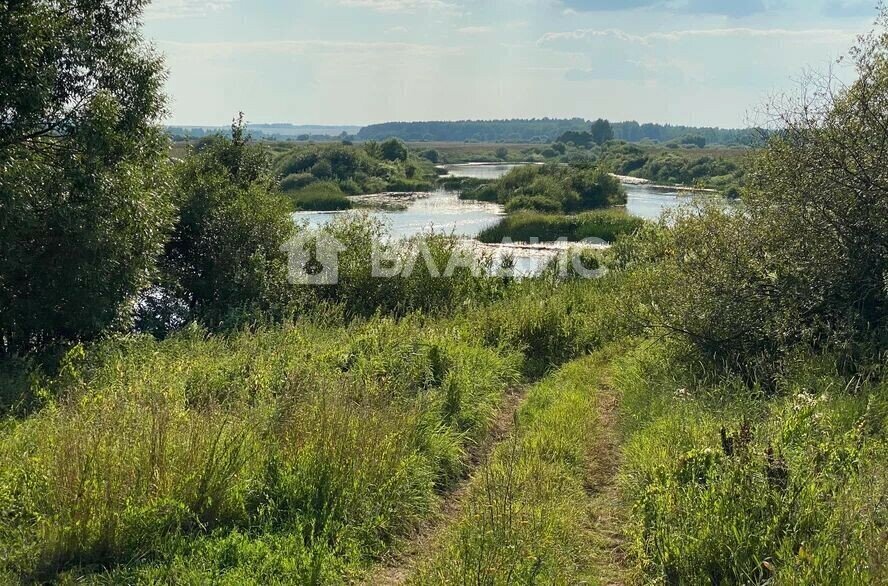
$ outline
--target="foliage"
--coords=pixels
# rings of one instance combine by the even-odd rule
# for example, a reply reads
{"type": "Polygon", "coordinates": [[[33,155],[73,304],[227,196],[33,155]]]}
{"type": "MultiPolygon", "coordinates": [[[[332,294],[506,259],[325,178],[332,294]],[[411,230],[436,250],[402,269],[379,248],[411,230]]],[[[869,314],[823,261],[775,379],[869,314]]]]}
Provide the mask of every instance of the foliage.
{"type": "Polygon", "coordinates": [[[294,210],[322,211],[329,210],[344,210],[352,208],[352,203],[346,196],[338,183],[330,181],[319,181],[297,190],[286,193],[287,198],[291,201],[294,210]]]}
{"type": "MultiPolygon", "coordinates": [[[[180,299],[188,311],[176,321],[197,320],[212,327],[220,325],[235,312],[271,311],[285,306],[288,293],[286,279],[287,259],[282,247],[294,233],[294,226],[288,215],[288,206],[277,190],[269,159],[263,147],[250,144],[245,137],[242,119],[233,126],[233,138],[215,137],[179,164],[177,171],[177,200],[179,207],[179,218],[163,259],[164,277],[162,284],[174,298],[180,299]]],[[[145,302],[146,318],[164,314],[170,302],[167,296],[159,296],[145,302]]]]}
{"type": "MultiPolygon", "coordinates": [[[[434,177],[434,170],[430,161],[418,158],[407,150],[403,143],[394,140],[381,143],[369,142],[361,146],[340,144],[315,144],[290,148],[276,159],[274,166],[276,172],[285,177],[281,182],[281,189],[286,192],[307,188],[313,181],[331,181],[338,184],[340,190],[349,195],[354,195],[392,191],[419,191],[428,190],[434,177]]],[[[332,207],[325,209],[342,209],[342,200],[331,199],[332,207]]],[[[314,192],[310,190],[303,195],[314,200],[314,205],[321,205],[322,200],[308,195],[314,192]]],[[[329,192],[328,186],[317,189],[329,192]]]]}
{"type": "Polygon", "coordinates": [[[703,155],[690,155],[676,152],[648,149],[624,143],[613,143],[603,150],[600,157],[600,164],[613,173],[647,179],[656,183],[667,184],[682,184],[690,186],[700,185],[723,190],[743,184],[744,168],[741,162],[723,156],[703,155]]]}
{"type": "Polygon", "coordinates": [[[609,141],[614,139],[614,132],[610,123],[606,120],[600,118],[591,124],[590,134],[593,142],[598,145],[602,145],[609,141]]]}
{"type": "Polygon", "coordinates": [[[422,564],[409,584],[476,584],[542,583],[549,584],[589,583],[595,540],[587,524],[590,496],[583,486],[596,455],[588,449],[591,437],[600,432],[594,397],[588,391],[589,382],[601,378],[601,358],[585,358],[562,369],[531,389],[516,418],[516,428],[512,437],[497,447],[490,459],[473,478],[462,514],[444,538],[443,544],[433,558],[422,564]]]}
{"type": "Polygon", "coordinates": [[[280,188],[284,193],[302,189],[316,182],[318,180],[312,173],[292,173],[283,178],[280,183],[280,188]]]}
{"type": "Polygon", "coordinates": [[[831,357],[799,354],[779,386],[779,397],[764,401],[752,394],[744,382],[714,373],[708,375],[681,358],[686,349],[649,343],[617,363],[616,385],[622,391],[626,439],[621,484],[633,512],[628,528],[633,555],[644,582],[662,580],[672,583],[738,583],[879,584],[888,576],[888,562],[884,548],[884,530],[888,517],[883,501],[888,491],[883,471],[888,462],[888,407],[885,383],[869,384],[837,374],[831,357]]]}
{"type": "Polygon", "coordinates": [[[0,10],[0,45],[4,54],[0,68],[0,264],[0,354],[44,347],[58,342],[93,339],[109,327],[127,325],[138,293],[147,286],[173,217],[166,161],[167,139],[157,124],[164,112],[162,61],[144,46],[136,28],[145,2],[117,3],[32,0],[5,4],[0,10]]]}
{"type": "Polygon", "coordinates": [[[742,213],[709,207],[679,215],[672,228],[640,236],[641,256],[658,262],[646,272],[648,279],[644,287],[642,320],[692,341],[704,356],[745,373],[751,379],[772,377],[780,364],[780,354],[798,344],[834,348],[847,358],[850,368],[883,350],[888,329],[888,255],[888,183],[882,158],[888,138],[884,131],[888,109],[880,106],[888,99],[888,69],[885,58],[887,42],[870,39],[857,54],[861,78],[842,93],[828,88],[809,93],[813,101],[783,111],[784,128],[753,163],[751,187],[746,194],[742,213]]]}
{"type": "MultiPolygon", "coordinates": [[[[562,138],[567,131],[587,134],[591,123],[581,118],[567,119],[542,118],[531,120],[430,121],[420,122],[391,122],[366,126],[357,133],[358,140],[382,140],[393,137],[410,142],[427,142],[432,141],[445,142],[494,143],[498,142],[527,143],[571,142],[562,138]]],[[[735,145],[745,145],[754,143],[758,133],[749,129],[698,128],[694,127],[628,122],[610,122],[614,139],[632,142],[649,141],[664,142],[690,135],[703,136],[708,144],[735,145]]]]}
{"type": "Polygon", "coordinates": [[[381,157],[388,161],[407,161],[408,152],[406,147],[403,142],[394,138],[390,138],[379,145],[381,157]]]}
{"type": "Polygon", "coordinates": [[[495,182],[462,193],[461,197],[489,200],[494,191],[497,196],[497,201],[505,205],[508,212],[523,210],[553,213],[567,213],[625,203],[625,194],[618,180],[598,169],[582,166],[569,166],[549,165],[541,166],[527,165],[517,167],[495,182]]]}
{"type": "Polygon", "coordinates": [[[571,144],[577,147],[588,148],[594,143],[591,133],[588,131],[568,131],[558,137],[555,144],[562,144],[560,145],[571,144]]]}
{"type": "Polygon", "coordinates": [[[368,215],[338,216],[323,229],[324,234],[333,237],[345,249],[338,257],[338,284],[309,288],[308,292],[318,301],[342,304],[348,315],[370,316],[378,312],[400,316],[415,311],[437,314],[446,314],[455,310],[485,303],[500,296],[506,284],[489,276],[491,259],[477,257],[474,251],[464,247],[457,238],[444,234],[426,233],[405,241],[391,239],[386,227],[378,220],[368,215]],[[395,268],[392,276],[381,276],[390,268],[395,268]],[[374,275],[374,259],[380,272],[374,275]]]}
{"type": "Polygon", "coordinates": [[[524,212],[509,215],[501,219],[499,223],[482,231],[478,236],[480,242],[500,243],[506,238],[520,242],[528,242],[534,238],[544,241],[553,241],[563,238],[575,242],[590,238],[596,238],[611,242],[621,235],[633,233],[643,224],[643,220],[629,215],[622,211],[608,210],[598,210],[570,216],[565,216],[524,212]]]}

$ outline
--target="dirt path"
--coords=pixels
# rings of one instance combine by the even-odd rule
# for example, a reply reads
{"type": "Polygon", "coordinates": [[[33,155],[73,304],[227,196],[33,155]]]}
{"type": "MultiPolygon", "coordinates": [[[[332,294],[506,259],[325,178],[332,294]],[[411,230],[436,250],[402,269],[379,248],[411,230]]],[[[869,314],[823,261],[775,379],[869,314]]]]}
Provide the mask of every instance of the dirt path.
{"type": "Polygon", "coordinates": [[[622,530],[626,521],[625,509],[619,494],[616,478],[621,462],[618,422],[619,397],[612,387],[609,377],[605,375],[599,382],[596,394],[599,427],[590,447],[592,456],[586,482],[586,488],[591,500],[589,508],[591,532],[596,541],[595,567],[600,583],[608,586],[626,584],[629,580],[626,559],[625,537],[622,530]]]}
{"type": "Polygon", "coordinates": [[[467,470],[456,486],[444,495],[438,514],[419,527],[413,535],[404,539],[403,544],[395,547],[389,558],[383,560],[380,564],[362,583],[368,586],[387,585],[397,586],[405,583],[424,554],[433,549],[434,543],[444,532],[447,527],[459,517],[473,473],[486,463],[495,446],[510,436],[515,425],[517,412],[526,394],[526,387],[520,387],[507,393],[491,429],[483,442],[470,451],[467,470]]]}

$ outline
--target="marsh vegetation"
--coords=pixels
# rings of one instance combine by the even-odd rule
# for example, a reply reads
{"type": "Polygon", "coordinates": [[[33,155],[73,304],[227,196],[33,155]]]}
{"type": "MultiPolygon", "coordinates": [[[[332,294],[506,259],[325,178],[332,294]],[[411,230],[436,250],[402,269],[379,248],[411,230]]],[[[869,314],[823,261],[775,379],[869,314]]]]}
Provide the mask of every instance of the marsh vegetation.
{"type": "MultiPolygon", "coordinates": [[[[413,584],[544,583],[884,584],[888,578],[888,249],[888,35],[888,11],[851,54],[858,78],[848,86],[811,82],[804,102],[779,103],[773,109],[779,129],[744,161],[740,210],[702,201],[651,222],[608,208],[625,202],[625,192],[602,161],[520,167],[493,181],[460,185],[464,195],[498,202],[510,213],[481,240],[598,236],[613,244],[586,256],[599,278],[551,269],[519,280],[483,253],[444,271],[461,248],[455,233],[394,234],[371,214],[340,214],[325,228],[340,244],[337,281],[322,286],[292,283],[288,242],[307,236],[312,254],[297,270],[316,266],[320,233],[292,220],[293,206],[326,208],[352,194],[419,190],[435,182],[433,154],[418,155],[401,142],[309,145],[281,149],[250,140],[241,116],[228,134],[211,137],[171,158],[163,129],[162,62],[146,48],[137,31],[143,4],[33,0],[0,8],[6,55],[0,87],[0,417],[0,581],[7,583],[342,583],[377,579],[413,584]],[[413,269],[383,279],[374,274],[374,249],[413,269]]],[[[631,157],[636,153],[604,137],[596,148],[631,157]]],[[[738,172],[711,160],[711,180],[738,172]]]]}

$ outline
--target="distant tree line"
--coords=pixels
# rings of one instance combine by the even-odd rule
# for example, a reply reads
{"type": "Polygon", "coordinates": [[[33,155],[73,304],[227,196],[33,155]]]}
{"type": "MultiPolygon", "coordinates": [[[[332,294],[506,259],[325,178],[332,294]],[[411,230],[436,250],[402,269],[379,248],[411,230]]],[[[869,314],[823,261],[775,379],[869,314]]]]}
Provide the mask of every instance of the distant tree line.
{"type": "MultiPolygon", "coordinates": [[[[504,120],[403,122],[391,122],[372,125],[362,128],[357,135],[358,140],[382,140],[393,136],[406,141],[477,142],[553,142],[567,133],[589,133],[594,124],[607,121],[599,119],[593,123],[582,118],[564,119],[543,118],[504,120]]],[[[744,145],[753,144],[760,134],[753,129],[725,129],[713,127],[677,126],[629,121],[608,123],[613,134],[610,138],[630,142],[652,141],[665,142],[684,139],[691,136],[703,144],[744,145]]],[[[598,130],[605,130],[603,124],[598,130]]]]}

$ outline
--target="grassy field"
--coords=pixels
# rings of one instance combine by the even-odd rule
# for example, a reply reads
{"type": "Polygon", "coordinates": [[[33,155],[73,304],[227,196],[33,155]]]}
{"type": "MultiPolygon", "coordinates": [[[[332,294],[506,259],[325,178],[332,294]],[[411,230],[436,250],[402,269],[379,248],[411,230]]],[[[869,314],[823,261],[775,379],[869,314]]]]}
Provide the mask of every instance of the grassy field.
{"type": "Polygon", "coordinates": [[[0,507],[4,512],[0,573],[7,581],[56,579],[88,581],[297,581],[327,583],[361,575],[397,536],[406,534],[435,511],[440,497],[466,470],[468,447],[484,438],[506,391],[525,377],[535,377],[601,343],[603,304],[592,302],[598,289],[567,284],[554,290],[527,283],[499,302],[478,310],[432,321],[419,317],[398,321],[380,318],[338,326],[336,317],[226,336],[210,336],[195,328],[160,342],[142,336],[69,351],[53,377],[33,370],[26,378],[6,379],[22,391],[13,405],[30,405],[5,421],[0,432],[0,453],[6,463],[0,477],[0,507]],[[563,310],[567,304],[590,307],[581,320],[563,310]]]}
{"type": "Polygon", "coordinates": [[[344,321],[335,307],[293,324],[215,336],[194,327],[162,341],[136,336],[70,349],[53,370],[29,362],[3,371],[6,418],[0,430],[0,508],[3,512],[0,575],[6,582],[55,580],[88,583],[337,583],[382,575],[398,577],[393,583],[513,583],[730,582],[879,583],[886,578],[888,403],[883,378],[842,375],[828,355],[799,354],[793,368],[770,395],[686,361],[687,350],[672,343],[625,336],[636,328],[622,317],[624,277],[617,275],[594,282],[532,280],[512,286],[501,299],[439,316],[415,314],[399,320],[382,317],[344,321]],[[480,462],[471,457],[502,419],[506,396],[531,383],[508,432],[480,462]],[[443,518],[398,571],[379,574],[402,544],[441,514],[443,518]]]}
{"type": "Polygon", "coordinates": [[[615,578],[608,554],[608,544],[592,520],[597,513],[595,493],[610,484],[608,460],[612,455],[602,441],[609,423],[602,417],[608,362],[606,354],[599,354],[570,363],[531,388],[516,417],[513,434],[498,445],[490,458],[474,475],[462,500],[459,513],[407,582],[411,584],[539,583],[550,584],[602,583],[601,578],[615,578]]]}
{"type": "Polygon", "coordinates": [[[731,582],[880,583],[888,570],[885,550],[888,411],[885,383],[841,375],[828,356],[800,355],[775,394],[765,397],[741,381],[720,377],[684,360],[687,351],[671,343],[623,337],[635,327],[620,318],[622,276],[591,282],[527,281],[509,290],[500,300],[446,315],[342,321],[338,310],[318,311],[311,320],[220,336],[192,328],[163,341],[137,336],[70,349],[52,372],[26,364],[4,370],[6,418],[0,430],[0,507],[4,512],[0,574],[6,581],[198,583],[335,583],[381,575],[398,577],[393,583],[613,583],[630,581],[731,582]],[[502,420],[506,396],[531,382],[508,432],[480,462],[471,457],[502,420]],[[390,557],[434,518],[442,518],[406,560],[390,557]]]}
{"type": "Polygon", "coordinates": [[[888,519],[886,471],[888,467],[888,406],[885,379],[868,381],[839,373],[830,356],[799,356],[772,396],[764,397],[738,380],[715,379],[683,360],[684,349],[649,342],[615,362],[615,381],[621,397],[621,425],[624,442],[620,482],[625,504],[632,511],[627,528],[628,546],[640,582],[661,580],[700,583],[875,584],[888,580],[888,519]]]}

